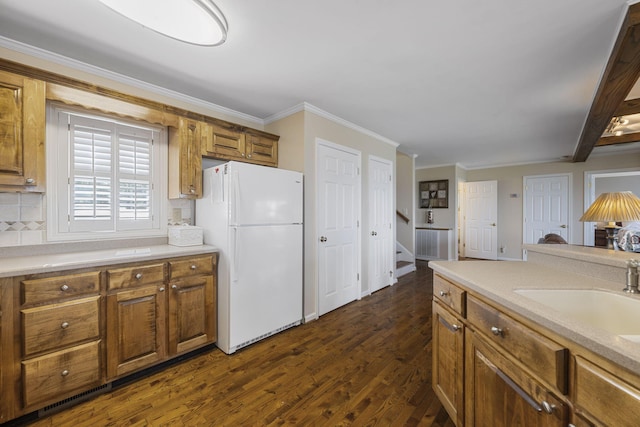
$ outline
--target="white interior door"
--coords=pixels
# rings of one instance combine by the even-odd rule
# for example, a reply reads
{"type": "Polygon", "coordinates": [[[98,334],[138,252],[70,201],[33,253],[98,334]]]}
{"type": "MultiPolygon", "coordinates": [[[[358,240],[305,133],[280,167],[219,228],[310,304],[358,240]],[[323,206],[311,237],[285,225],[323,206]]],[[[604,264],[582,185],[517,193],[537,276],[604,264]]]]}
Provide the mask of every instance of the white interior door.
{"type": "Polygon", "coordinates": [[[393,207],[392,198],[392,188],[393,182],[392,163],[385,159],[369,157],[369,216],[370,226],[368,238],[369,242],[369,291],[374,292],[386,286],[392,284],[394,252],[392,222],[393,207]]]}
{"type": "Polygon", "coordinates": [[[318,264],[318,310],[321,315],[357,299],[360,291],[359,280],[360,269],[359,264],[359,253],[360,249],[358,228],[360,220],[360,153],[334,144],[318,141],[317,150],[317,178],[318,264]]]}
{"type": "Polygon", "coordinates": [[[524,216],[524,226],[523,243],[536,244],[540,238],[550,233],[556,233],[569,242],[568,227],[569,195],[569,178],[566,174],[557,176],[535,176],[525,177],[524,216]]]}
{"type": "Polygon", "coordinates": [[[497,259],[497,181],[483,181],[481,182],[470,182],[466,183],[465,188],[466,199],[465,204],[465,257],[495,260],[497,259]]]}

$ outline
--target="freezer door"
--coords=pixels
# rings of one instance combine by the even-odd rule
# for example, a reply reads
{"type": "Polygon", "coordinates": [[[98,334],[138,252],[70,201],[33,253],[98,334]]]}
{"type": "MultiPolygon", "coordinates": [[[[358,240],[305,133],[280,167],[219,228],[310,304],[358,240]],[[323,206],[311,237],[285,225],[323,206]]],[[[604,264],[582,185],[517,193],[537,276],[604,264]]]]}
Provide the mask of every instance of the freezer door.
{"type": "Polygon", "coordinates": [[[302,225],[284,225],[278,226],[237,227],[231,229],[230,268],[229,323],[230,341],[229,346],[232,348],[302,320],[302,225]]]}
{"type": "Polygon", "coordinates": [[[297,172],[274,168],[234,162],[230,162],[227,173],[229,197],[231,201],[229,215],[230,225],[281,224],[299,224],[303,222],[302,216],[303,204],[302,196],[303,192],[303,183],[302,174],[297,172]]]}

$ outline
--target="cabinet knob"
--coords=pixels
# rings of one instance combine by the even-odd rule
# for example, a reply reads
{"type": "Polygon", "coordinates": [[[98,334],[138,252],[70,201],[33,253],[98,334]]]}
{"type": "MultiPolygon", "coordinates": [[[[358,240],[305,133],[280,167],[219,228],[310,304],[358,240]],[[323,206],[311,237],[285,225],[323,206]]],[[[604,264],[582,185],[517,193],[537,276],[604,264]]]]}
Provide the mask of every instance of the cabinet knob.
{"type": "Polygon", "coordinates": [[[160,287],[159,290],[160,292],[164,292],[165,290],[165,288],[164,287],[160,287]]]}
{"type": "Polygon", "coordinates": [[[35,183],[35,179],[31,178],[28,178],[25,180],[26,184],[33,184],[35,183]]]}
{"type": "Polygon", "coordinates": [[[139,280],[143,277],[143,274],[141,273],[137,273],[135,276],[136,279],[139,280]]]}
{"type": "Polygon", "coordinates": [[[548,414],[552,414],[555,408],[555,405],[553,405],[547,402],[548,401],[544,401],[540,403],[544,411],[548,414]]]}
{"type": "Polygon", "coordinates": [[[441,297],[448,296],[450,293],[447,291],[440,291],[439,294],[441,297]]]}
{"type": "Polygon", "coordinates": [[[69,286],[65,284],[63,284],[60,288],[63,292],[68,290],[69,288],[69,286]]]}
{"type": "Polygon", "coordinates": [[[249,153],[247,157],[250,158],[253,156],[250,154],[249,153]]]}
{"type": "Polygon", "coordinates": [[[61,376],[65,377],[69,375],[69,370],[66,369],[61,372],[61,376]]]}
{"type": "Polygon", "coordinates": [[[67,329],[69,327],[69,323],[65,321],[66,322],[62,322],[60,326],[61,326],[61,329],[67,329]]]}
{"type": "Polygon", "coordinates": [[[245,157],[245,153],[241,153],[241,156],[244,157],[245,157]]]}
{"type": "Polygon", "coordinates": [[[452,327],[453,330],[456,331],[457,331],[461,329],[461,326],[457,325],[458,324],[453,324],[452,327]]]}
{"type": "Polygon", "coordinates": [[[190,190],[190,193],[194,194],[196,192],[195,187],[191,186],[189,192],[190,190]]]}
{"type": "Polygon", "coordinates": [[[198,267],[194,264],[190,266],[191,270],[196,270],[197,268],[198,267]]]}
{"type": "Polygon", "coordinates": [[[171,289],[177,290],[178,288],[179,287],[175,284],[174,283],[171,287],[173,288],[171,289]]]}
{"type": "Polygon", "coordinates": [[[490,328],[493,335],[498,336],[503,336],[503,329],[494,326],[490,328]]]}

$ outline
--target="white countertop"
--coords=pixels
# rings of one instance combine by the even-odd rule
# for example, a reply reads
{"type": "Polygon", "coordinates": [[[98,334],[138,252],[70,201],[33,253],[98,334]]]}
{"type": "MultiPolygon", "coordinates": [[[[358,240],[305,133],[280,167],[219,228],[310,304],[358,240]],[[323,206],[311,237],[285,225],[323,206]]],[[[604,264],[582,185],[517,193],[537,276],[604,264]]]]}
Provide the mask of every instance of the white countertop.
{"type": "MultiPolygon", "coordinates": [[[[433,261],[428,266],[467,287],[471,292],[484,296],[509,309],[590,350],[599,355],[640,375],[640,344],[627,340],[609,332],[574,321],[562,313],[514,292],[517,289],[598,289],[611,291],[629,298],[640,299],[638,295],[628,295],[621,291],[625,283],[612,282],[574,273],[570,273],[543,265],[526,262],[508,261],[433,261]]],[[[568,249],[551,248],[552,251],[568,249]]],[[[640,312],[638,312],[638,321],[640,324],[640,312]]],[[[554,245],[558,247],[568,245],[554,245]]]]}
{"type": "Polygon", "coordinates": [[[78,252],[0,258],[0,278],[30,274],[53,272],[76,268],[94,267],[111,264],[141,261],[218,252],[216,247],[204,245],[182,247],[167,245],[154,245],[149,246],[78,252]]]}

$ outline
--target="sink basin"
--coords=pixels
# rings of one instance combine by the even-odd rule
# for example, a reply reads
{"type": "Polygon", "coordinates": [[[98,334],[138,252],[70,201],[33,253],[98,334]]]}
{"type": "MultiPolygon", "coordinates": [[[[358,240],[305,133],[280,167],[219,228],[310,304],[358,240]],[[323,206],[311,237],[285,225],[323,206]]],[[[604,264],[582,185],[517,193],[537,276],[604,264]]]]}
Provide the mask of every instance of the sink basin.
{"type": "Polygon", "coordinates": [[[631,341],[640,341],[640,298],[626,295],[621,292],[619,293],[590,289],[520,289],[514,291],[525,297],[538,302],[549,308],[562,313],[574,321],[605,330],[609,332],[631,341]]]}

